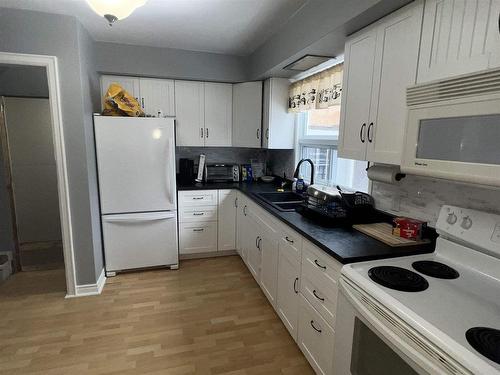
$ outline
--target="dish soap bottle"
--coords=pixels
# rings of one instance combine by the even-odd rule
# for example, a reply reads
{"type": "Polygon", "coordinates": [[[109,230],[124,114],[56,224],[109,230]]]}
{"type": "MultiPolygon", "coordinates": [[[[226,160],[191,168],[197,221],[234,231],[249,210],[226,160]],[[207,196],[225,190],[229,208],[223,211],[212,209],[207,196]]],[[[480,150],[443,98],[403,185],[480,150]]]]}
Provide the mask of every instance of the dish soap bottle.
{"type": "Polygon", "coordinates": [[[306,189],[304,180],[303,180],[302,176],[299,176],[299,177],[295,182],[296,187],[295,188],[296,193],[301,194],[303,194],[304,193],[306,189]]]}

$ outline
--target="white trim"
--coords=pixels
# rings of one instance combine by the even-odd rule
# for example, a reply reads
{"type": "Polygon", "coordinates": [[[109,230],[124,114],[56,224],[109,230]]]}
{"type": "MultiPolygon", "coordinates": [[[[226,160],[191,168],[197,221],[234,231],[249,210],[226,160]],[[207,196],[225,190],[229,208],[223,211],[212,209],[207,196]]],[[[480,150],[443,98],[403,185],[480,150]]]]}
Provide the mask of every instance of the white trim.
{"type": "Polygon", "coordinates": [[[94,284],[90,284],[76,285],[76,295],[66,295],[66,298],[79,297],[96,295],[100,295],[106,282],[105,270],[103,269],[96,283],[94,284]]]}
{"type": "Polygon", "coordinates": [[[75,260],[74,255],[73,233],[72,229],[68,179],[62,115],[61,106],[61,98],[57,57],[53,56],[37,55],[0,52],[0,64],[28,65],[29,66],[41,66],[46,68],[49,92],[49,99],[52,122],[52,127],[57,173],[59,204],[61,222],[63,249],[65,266],[67,297],[77,296],[75,260]]]}

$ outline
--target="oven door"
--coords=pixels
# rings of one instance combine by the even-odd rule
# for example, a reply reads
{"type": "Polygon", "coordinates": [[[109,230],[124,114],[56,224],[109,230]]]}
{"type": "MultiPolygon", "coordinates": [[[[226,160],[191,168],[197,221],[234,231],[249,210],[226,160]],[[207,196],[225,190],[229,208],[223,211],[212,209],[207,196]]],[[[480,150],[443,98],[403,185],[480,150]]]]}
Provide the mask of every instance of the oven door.
{"type": "Polygon", "coordinates": [[[434,357],[416,344],[416,336],[411,338],[411,329],[404,322],[393,315],[376,301],[367,295],[364,291],[345,279],[341,278],[336,322],[334,356],[334,375],[414,375],[461,374],[466,374],[445,359],[444,363],[439,363],[443,358],[439,353],[434,357]]]}
{"type": "Polygon", "coordinates": [[[500,186],[500,149],[497,144],[500,137],[500,98],[496,96],[474,96],[466,98],[423,104],[409,107],[405,144],[401,168],[402,172],[495,186],[500,186]]]}

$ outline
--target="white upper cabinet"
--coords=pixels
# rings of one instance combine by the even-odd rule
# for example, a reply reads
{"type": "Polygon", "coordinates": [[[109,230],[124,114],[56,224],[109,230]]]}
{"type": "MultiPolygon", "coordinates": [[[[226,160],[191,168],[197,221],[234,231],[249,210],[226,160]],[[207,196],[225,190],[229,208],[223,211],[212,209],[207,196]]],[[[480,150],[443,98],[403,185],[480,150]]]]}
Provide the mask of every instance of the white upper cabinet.
{"type": "Polygon", "coordinates": [[[391,164],[400,164],[406,119],[406,87],[413,85],[416,81],[418,55],[423,9],[423,1],[417,1],[384,18],[378,22],[354,35],[346,42],[341,122],[340,126],[339,157],[391,164]]]}
{"type": "Polygon", "coordinates": [[[274,149],[293,149],[295,136],[295,118],[294,114],[288,112],[288,95],[290,83],[288,79],[282,78],[270,78],[264,82],[263,119],[263,127],[262,142],[263,148],[274,149]]]}
{"type": "Polygon", "coordinates": [[[436,80],[496,67],[500,67],[500,43],[499,24],[500,0],[426,0],[423,22],[420,55],[418,69],[418,83],[436,80]]]}
{"type": "Polygon", "coordinates": [[[205,111],[205,146],[232,146],[232,84],[218,83],[210,83],[206,82],[204,85],[205,111]]]}
{"type": "Polygon", "coordinates": [[[255,82],[246,82],[233,85],[233,146],[238,147],[261,148],[262,130],[262,82],[257,81],[255,82]]]}
{"type": "Polygon", "coordinates": [[[156,117],[160,117],[175,116],[174,80],[154,79],[142,78],[122,76],[104,75],[101,78],[101,91],[103,97],[111,83],[116,83],[123,87],[128,93],[136,98],[147,116],[156,117]]]}
{"type": "Polygon", "coordinates": [[[103,75],[101,78],[101,102],[109,87],[113,83],[119,84],[123,88],[131,95],[135,97],[140,102],[140,89],[139,78],[134,77],[120,76],[107,75],[103,75]]]}
{"type": "Polygon", "coordinates": [[[181,81],[175,80],[175,101],[176,123],[176,144],[179,146],[204,146],[205,134],[205,111],[204,86],[204,82],[186,81],[181,81]]]}
{"type": "Polygon", "coordinates": [[[175,116],[174,80],[140,78],[139,82],[140,84],[140,89],[141,105],[146,115],[146,116],[159,117],[175,116]]]}

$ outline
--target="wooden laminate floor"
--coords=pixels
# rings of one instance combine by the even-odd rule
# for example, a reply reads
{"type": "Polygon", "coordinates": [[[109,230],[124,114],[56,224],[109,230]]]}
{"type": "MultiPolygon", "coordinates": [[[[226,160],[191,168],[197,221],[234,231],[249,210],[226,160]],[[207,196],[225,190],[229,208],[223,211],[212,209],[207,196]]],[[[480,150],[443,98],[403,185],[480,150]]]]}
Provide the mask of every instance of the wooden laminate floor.
{"type": "Polygon", "coordinates": [[[124,274],[108,279],[102,295],[64,300],[64,275],[62,270],[19,273],[0,286],[0,374],[198,374],[202,375],[225,374],[237,375],[250,374],[314,374],[312,370],[239,257],[229,257],[184,261],[178,271],[162,270],[124,274]]]}

